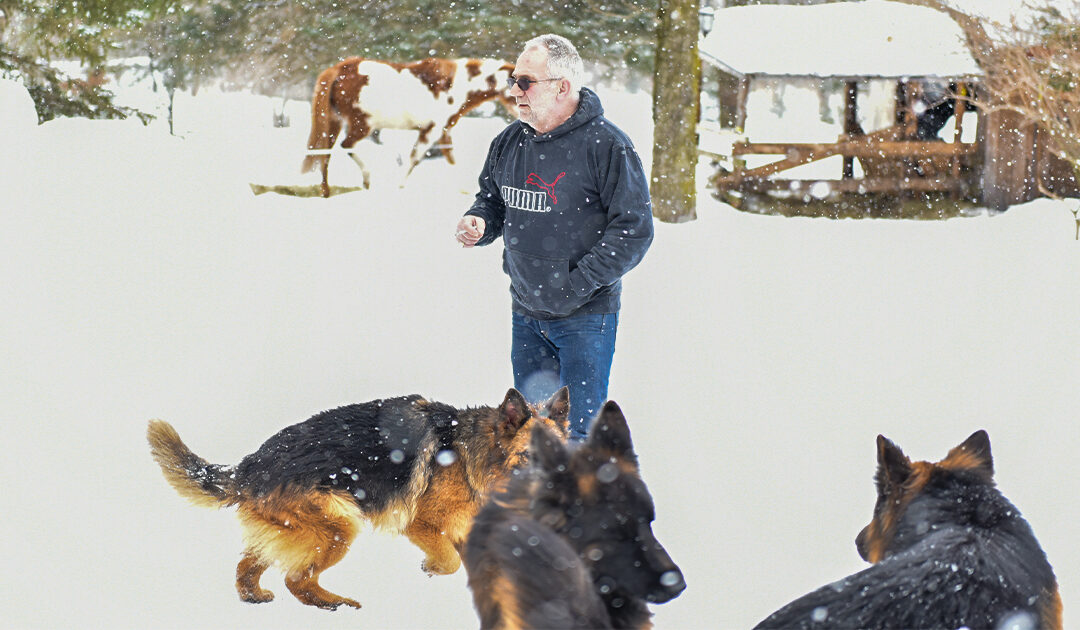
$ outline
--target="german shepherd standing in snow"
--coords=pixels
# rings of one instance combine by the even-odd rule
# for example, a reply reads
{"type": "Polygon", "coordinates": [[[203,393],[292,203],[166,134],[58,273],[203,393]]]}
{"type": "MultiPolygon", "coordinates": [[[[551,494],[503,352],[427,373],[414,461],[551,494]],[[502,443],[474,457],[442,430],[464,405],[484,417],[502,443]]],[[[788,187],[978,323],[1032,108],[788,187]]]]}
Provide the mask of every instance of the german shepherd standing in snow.
{"type": "Polygon", "coordinates": [[[510,389],[500,406],[462,410],[415,395],[356,404],[327,411],[279,432],[234,467],[210,464],[190,451],[169,424],[159,420],[149,422],[148,435],[152,453],[170,484],[192,503],[213,508],[236,505],[247,545],[236,572],[236,587],[242,600],[256,604],[273,600],[273,593],[260,587],[259,578],[271,564],[283,570],[287,587],[302,603],[332,610],[343,604],[359,609],[359,602],[326,591],[317,583],[321,573],[342,559],[365,519],[377,527],[404,534],[427,554],[421,569],[430,574],[451,574],[459,568],[461,551],[473,519],[493,490],[524,462],[533,426],[542,426],[564,440],[568,433],[568,395],[565,387],[539,408],[531,407],[517,390],[510,389]]]}
{"type": "Polygon", "coordinates": [[[483,630],[599,628],[652,628],[646,602],[663,603],[679,595],[686,588],[681,572],[652,533],[653,501],[640,475],[626,420],[616,403],[608,401],[593,426],[586,443],[569,451],[560,439],[540,425],[533,430],[529,469],[514,475],[506,490],[495,495],[477,516],[463,555],[470,585],[483,630]]]}
{"type": "Polygon", "coordinates": [[[1062,605],[1054,573],[1031,529],[1018,510],[995,488],[989,438],[985,431],[977,431],[939,463],[911,462],[897,446],[882,436],[877,437],[878,467],[876,478],[878,497],[871,523],[855,539],[859,554],[874,566],[797,599],[761,622],[755,629],[989,629],[1062,630],[1062,605]]]}

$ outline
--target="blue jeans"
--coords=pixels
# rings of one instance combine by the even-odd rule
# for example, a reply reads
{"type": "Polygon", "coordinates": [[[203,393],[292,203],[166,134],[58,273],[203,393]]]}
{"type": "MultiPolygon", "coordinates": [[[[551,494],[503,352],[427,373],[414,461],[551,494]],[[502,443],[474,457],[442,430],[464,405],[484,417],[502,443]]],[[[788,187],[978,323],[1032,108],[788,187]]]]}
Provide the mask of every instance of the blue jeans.
{"type": "Polygon", "coordinates": [[[514,312],[512,319],[512,363],[515,387],[531,402],[538,403],[547,400],[563,385],[568,386],[570,401],[570,430],[572,439],[583,440],[587,435],[590,424],[606,399],[618,323],[618,314],[582,314],[554,320],[538,320],[514,312]]]}

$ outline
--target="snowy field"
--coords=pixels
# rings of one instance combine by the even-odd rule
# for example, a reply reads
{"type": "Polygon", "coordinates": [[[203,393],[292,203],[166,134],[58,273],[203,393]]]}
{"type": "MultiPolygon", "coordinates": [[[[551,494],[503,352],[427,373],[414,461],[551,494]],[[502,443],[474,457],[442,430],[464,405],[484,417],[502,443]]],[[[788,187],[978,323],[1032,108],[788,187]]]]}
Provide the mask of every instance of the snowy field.
{"type": "MultiPolygon", "coordinates": [[[[325,587],[361,601],[363,610],[322,611],[297,603],[274,570],[262,580],[279,598],[260,607],[241,603],[232,588],[241,535],[233,514],[189,506],[165,483],[144,442],[147,419],[166,418],[196,452],[215,463],[233,464],[281,427],[340,404],[415,392],[457,405],[497,403],[510,385],[508,284],[500,269],[500,246],[464,251],[452,239],[453,226],[469,205],[481,155],[502,122],[466,118],[454,132],[458,164],[427,160],[400,189],[394,159],[410,139],[391,134],[365,148],[374,160],[374,188],[325,200],[252,194],[248,184],[315,184],[316,177],[297,174],[307,130],[306,103],[289,103],[292,127],[271,128],[272,100],[210,90],[177,99],[178,139],[160,123],[60,120],[11,132],[0,146],[0,358],[0,439],[1,444],[0,556],[7,575],[0,596],[0,628],[352,628],[451,629],[477,627],[464,573],[428,579],[419,569],[422,553],[404,539],[365,532],[342,563],[323,575],[325,587]]],[[[873,510],[876,434],[886,434],[917,459],[937,460],[979,427],[990,431],[999,485],[1027,516],[1057,572],[1069,627],[1080,595],[1080,479],[1074,465],[1080,442],[1080,254],[1070,205],[1042,200],[998,214],[936,222],[798,219],[743,214],[715,201],[702,189],[695,223],[659,224],[647,259],[627,277],[610,395],[625,410],[657,509],[656,533],[687,576],[684,595],[654,610],[658,629],[746,629],[795,596],[865,567],[852,541],[873,510]]],[[[649,97],[601,90],[610,117],[632,134],[649,164],[649,97]]],[[[339,156],[331,165],[332,184],[355,184],[359,169],[339,156]]]]}

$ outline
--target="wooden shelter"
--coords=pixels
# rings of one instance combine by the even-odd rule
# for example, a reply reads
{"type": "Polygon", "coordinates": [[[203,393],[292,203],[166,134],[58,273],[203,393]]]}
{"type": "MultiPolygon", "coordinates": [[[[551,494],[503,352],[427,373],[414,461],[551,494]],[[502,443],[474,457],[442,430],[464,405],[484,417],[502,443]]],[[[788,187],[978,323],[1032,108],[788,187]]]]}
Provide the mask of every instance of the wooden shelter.
{"type": "Polygon", "coordinates": [[[1049,170],[1034,129],[1017,129],[1003,112],[988,115],[978,106],[975,117],[963,115],[973,107],[966,98],[927,99],[930,87],[948,86],[951,92],[977,99],[981,71],[966,46],[962,30],[948,15],[928,8],[884,0],[863,0],[807,6],[759,5],[716,10],[715,27],[700,43],[701,60],[736,79],[734,128],[721,131],[730,141],[718,143],[705,141],[717,128],[703,123],[699,149],[723,164],[711,181],[718,193],[785,191],[796,193],[891,193],[940,192],[1001,208],[1039,196],[1037,174],[1049,170]],[[747,99],[756,80],[791,81],[811,79],[842,87],[844,96],[843,119],[835,141],[756,141],[747,135],[747,99]],[[871,81],[894,83],[891,124],[867,131],[860,126],[859,95],[871,81]],[[785,176],[786,170],[840,155],[843,167],[827,179],[785,176]],[[963,132],[977,118],[977,134],[963,132]],[[776,160],[762,164],[763,158],[749,156],[776,156],[776,160]],[[950,114],[952,128],[940,128],[950,114]],[[940,121],[928,120],[935,107],[940,121]]]}

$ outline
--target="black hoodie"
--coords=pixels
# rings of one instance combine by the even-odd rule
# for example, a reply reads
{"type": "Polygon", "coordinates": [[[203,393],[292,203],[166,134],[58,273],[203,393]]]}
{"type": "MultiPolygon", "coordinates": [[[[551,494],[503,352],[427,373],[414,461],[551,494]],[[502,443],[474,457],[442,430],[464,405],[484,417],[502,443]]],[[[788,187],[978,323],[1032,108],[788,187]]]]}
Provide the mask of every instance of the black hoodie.
{"type": "Polygon", "coordinates": [[[514,311],[538,319],[554,319],[580,313],[615,313],[620,307],[621,277],[641,261],[653,238],[651,207],[647,181],[640,159],[628,137],[604,117],[598,96],[587,88],[581,89],[578,109],[566,122],[547,134],[538,135],[529,125],[519,121],[511,124],[492,141],[479,181],[480,189],[468,214],[484,218],[487,227],[478,245],[487,245],[501,235],[504,241],[503,269],[510,276],[514,311]]]}

